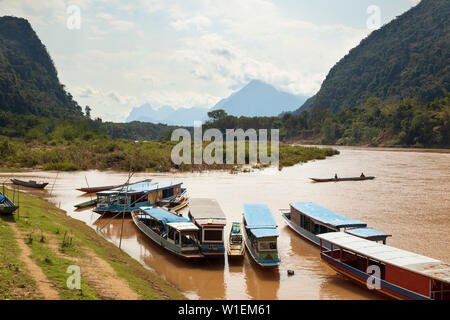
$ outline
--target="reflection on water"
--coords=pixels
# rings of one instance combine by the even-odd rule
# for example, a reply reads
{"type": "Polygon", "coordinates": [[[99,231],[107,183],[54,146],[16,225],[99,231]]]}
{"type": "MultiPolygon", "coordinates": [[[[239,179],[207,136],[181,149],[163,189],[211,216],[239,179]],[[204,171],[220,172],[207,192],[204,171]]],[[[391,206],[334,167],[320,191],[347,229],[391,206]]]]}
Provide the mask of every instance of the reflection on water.
{"type": "MultiPolygon", "coordinates": [[[[291,201],[312,201],[348,217],[364,221],[373,227],[393,235],[388,244],[449,262],[450,222],[450,154],[431,152],[398,152],[391,150],[374,151],[369,149],[340,148],[341,155],[322,161],[313,162],[285,169],[281,172],[271,169],[254,173],[233,175],[223,172],[203,173],[151,174],[155,181],[182,180],[191,197],[216,198],[227,215],[228,224],[225,230],[227,239],[232,221],[242,221],[242,203],[266,203],[274,214],[279,226],[280,237],[278,243],[281,265],[275,270],[262,270],[253,262],[248,254],[240,261],[217,260],[187,261],[171,254],[154,243],[137,229],[130,218],[112,220],[108,217],[102,218],[90,209],[74,210],[73,205],[89,200],[92,195],[84,195],[74,189],[86,185],[86,177],[90,186],[123,183],[127,178],[127,173],[94,171],[73,173],[59,173],[57,180],[55,172],[0,174],[3,179],[13,176],[44,179],[51,182],[45,191],[27,188],[27,192],[44,197],[63,209],[71,216],[84,222],[95,229],[103,227],[99,233],[118,246],[122,234],[121,248],[131,256],[170,281],[190,298],[209,299],[378,299],[378,296],[353,284],[339,276],[320,260],[319,249],[301,238],[286,226],[278,210],[288,208],[291,201]],[[309,177],[353,176],[362,173],[378,177],[373,181],[317,184],[310,182],[309,177]],[[287,270],[295,270],[294,276],[287,276],[287,270]]],[[[135,174],[133,182],[149,177],[144,174],[135,174]]]]}

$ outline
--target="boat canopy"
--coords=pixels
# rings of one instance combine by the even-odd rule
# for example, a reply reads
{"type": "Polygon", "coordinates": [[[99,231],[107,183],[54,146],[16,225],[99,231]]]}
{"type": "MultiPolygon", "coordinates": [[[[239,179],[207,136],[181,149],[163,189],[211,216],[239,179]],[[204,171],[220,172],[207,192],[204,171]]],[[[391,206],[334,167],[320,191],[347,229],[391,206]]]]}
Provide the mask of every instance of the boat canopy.
{"type": "Polygon", "coordinates": [[[183,217],[178,216],[175,214],[171,212],[161,208],[153,207],[141,207],[141,210],[146,213],[138,215],[138,218],[144,218],[145,220],[146,215],[150,216],[155,219],[165,224],[182,222],[186,222],[190,223],[191,222],[187,219],[183,217]]]}
{"type": "Polygon", "coordinates": [[[183,183],[178,181],[159,182],[152,182],[146,181],[144,182],[140,182],[132,184],[126,186],[122,186],[106,191],[98,192],[97,195],[107,195],[121,193],[133,194],[134,193],[152,193],[161,190],[181,185],[183,183]]]}
{"type": "Polygon", "coordinates": [[[179,231],[198,231],[199,229],[196,225],[191,222],[170,222],[172,223],[167,223],[167,225],[179,231]]]}
{"type": "Polygon", "coordinates": [[[367,224],[360,221],[347,218],[322,207],[316,203],[310,202],[295,202],[290,204],[290,206],[313,219],[324,224],[331,226],[335,228],[350,227],[360,227],[362,228],[367,227],[367,224]]]}
{"type": "Polygon", "coordinates": [[[345,231],[346,233],[367,239],[378,238],[384,238],[392,236],[390,235],[372,228],[356,228],[354,229],[349,229],[345,231]]]}
{"type": "Polygon", "coordinates": [[[189,199],[189,216],[194,218],[195,222],[201,225],[213,224],[216,225],[226,225],[226,217],[219,204],[215,199],[189,199]]]}
{"type": "Polygon", "coordinates": [[[247,224],[246,226],[257,238],[272,237],[278,237],[277,224],[273,217],[272,213],[269,208],[265,205],[261,204],[244,204],[244,212],[245,220],[247,224]]]}
{"type": "Polygon", "coordinates": [[[264,238],[275,237],[279,237],[279,234],[276,228],[272,228],[268,229],[264,228],[265,229],[251,229],[252,234],[253,233],[256,238],[264,238]]]}
{"type": "Polygon", "coordinates": [[[369,258],[413,272],[440,281],[450,283],[450,265],[441,261],[404,250],[357,237],[343,232],[333,232],[318,235],[317,237],[329,243],[369,258]]]}

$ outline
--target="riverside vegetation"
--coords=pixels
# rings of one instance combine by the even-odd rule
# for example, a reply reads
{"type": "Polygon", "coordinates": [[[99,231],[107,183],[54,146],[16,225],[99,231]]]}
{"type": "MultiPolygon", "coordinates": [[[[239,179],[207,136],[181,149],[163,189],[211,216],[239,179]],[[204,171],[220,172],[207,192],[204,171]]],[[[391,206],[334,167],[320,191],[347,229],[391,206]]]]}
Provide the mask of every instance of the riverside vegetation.
{"type": "MultiPolygon", "coordinates": [[[[233,165],[194,165],[186,164],[176,165],[172,163],[171,158],[172,149],[178,142],[170,141],[170,132],[156,140],[150,141],[137,141],[126,139],[114,139],[97,127],[95,121],[87,120],[48,120],[40,117],[28,116],[33,119],[33,123],[28,123],[29,127],[24,127],[25,121],[21,121],[26,116],[13,115],[21,124],[24,134],[11,135],[11,130],[18,130],[16,125],[10,130],[6,125],[0,131],[4,135],[0,137],[0,165],[11,170],[20,170],[20,168],[69,171],[95,169],[107,170],[105,169],[144,171],[162,171],[178,170],[183,171],[217,169],[233,169],[233,165]],[[8,132],[10,136],[5,136],[8,132]]],[[[337,154],[337,150],[330,148],[304,147],[280,144],[280,168],[316,159],[321,159],[337,154]]],[[[248,146],[245,152],[248,160],[248,146]]]]}
{"type": "Polygon", "coordinates": [[[369,98],[363,106],[358,108],[350,108],[334,114],[327,110],[316,108],[305,111],[298,115],[287,113],[280,117],[236,117],[228,115],[222,110],[214,111],[213,120],[207,123],[206,127],[223,129],[228,128],[278,128],[280,132],[280,139],[286,141],[301,141],[314,144],[359,145],[398,147],[427,147],[450,148],[450,93],[443,89],[443,98],[437,98],[431,102],[420,102],[414,99],[404,99],[397,103],[384,101],[379,98],[369,98]]]}

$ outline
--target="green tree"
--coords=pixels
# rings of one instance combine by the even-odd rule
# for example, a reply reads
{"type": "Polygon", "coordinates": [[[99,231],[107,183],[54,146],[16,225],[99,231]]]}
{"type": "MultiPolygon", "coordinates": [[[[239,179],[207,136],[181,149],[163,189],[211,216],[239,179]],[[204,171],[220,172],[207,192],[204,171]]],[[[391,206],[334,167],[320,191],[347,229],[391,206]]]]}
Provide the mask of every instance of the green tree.
{"type": "Polygon", "coordinates": [[[213,120],[216,121],[221,119],[227,116],[227,113],[222,109],[217,109],[219,110],[214,110],[207,113],[208,117],[213,120]]]}

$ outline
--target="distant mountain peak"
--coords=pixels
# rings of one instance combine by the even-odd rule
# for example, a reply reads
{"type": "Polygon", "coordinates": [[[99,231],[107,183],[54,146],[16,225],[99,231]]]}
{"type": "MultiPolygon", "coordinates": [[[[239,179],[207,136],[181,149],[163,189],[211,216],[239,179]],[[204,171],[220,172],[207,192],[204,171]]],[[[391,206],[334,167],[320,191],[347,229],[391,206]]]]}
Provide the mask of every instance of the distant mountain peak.
{"type": "Polygon", "coordinates": [[[251,117],[256,116],[276,116],[285,111],[291,111],[299,108],[308,97],[296,95],[278,90],[273,86],[257,79],[253,79],[241,89],[235,92],[228,97],[218,102],[213,108],[215,110],[220,109],[224,109],[228,114],[236,116],[247,116],[251,117]]]}

